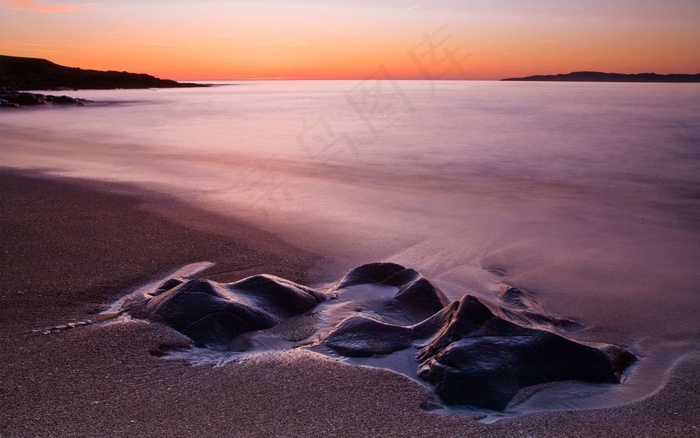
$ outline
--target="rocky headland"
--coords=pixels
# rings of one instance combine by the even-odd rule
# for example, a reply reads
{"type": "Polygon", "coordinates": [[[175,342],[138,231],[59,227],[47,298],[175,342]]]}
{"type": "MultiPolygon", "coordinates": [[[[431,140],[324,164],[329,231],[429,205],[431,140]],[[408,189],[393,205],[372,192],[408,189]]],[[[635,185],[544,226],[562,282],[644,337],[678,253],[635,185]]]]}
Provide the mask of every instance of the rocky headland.
{"type": "Polygon", "coordinates": [[[162,79],[146,74],[112,71],[102,71],[61,66],[45,59],[8,56],[0,54],[0,89],[19,91],[34,90],[70,90],[93,89],[114,89],[127,88],[131,89],[146,88],[171,88],[206,87],[207,84],[183,83],[167,79],[162,79]]]}
{"type": "Polygon", "coordinates": [[[183,83],[167,79],[162,79],[146,74],[112,71],[102,71],[61,66],[45,59],[20,57],[0,55],[0,107],[14,107],[35,106],[51,104],[70,105],[83,105],[89,101],[82,99],[77,99],[63,95],[48,95],[25,92],[29,90],[53,90],[58,91],[92,89],[126,89],[207,87],[207,84],[183,83]]]}
{"type": "Polygon", "coordinates": [[[684,83],[695,83],[700,82],[700,74],[665,74],[647,73],[629,74],[611,73],[588,71],[580,71],[566,74],[546,75],[539,75],[517,78],[511,78],[503,79],[503,81],[551,81],[574,82],[631,82],[684,83]]]}

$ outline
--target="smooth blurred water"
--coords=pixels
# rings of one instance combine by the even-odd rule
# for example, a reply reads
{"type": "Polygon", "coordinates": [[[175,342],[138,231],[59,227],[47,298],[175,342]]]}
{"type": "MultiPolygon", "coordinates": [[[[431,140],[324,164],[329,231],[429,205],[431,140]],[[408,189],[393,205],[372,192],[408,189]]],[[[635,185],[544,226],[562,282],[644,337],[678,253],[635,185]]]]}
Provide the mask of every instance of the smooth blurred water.
{"type": "MultiPolygon", "coordinates": [[[[200,89],[79,91],[67,93],[99,102],[85,107],[8,110],[0,112],[0,166],[41,169],[58,174],[140,184],[208,210],[247,221],[325,258],[317,273],[319,282],[327,281],[360,264],[380,260],[397,262],[421,271],[453,298],[469,291],[492,299],[503,282],[538,294],[546,311],[584,323],[588,328],[576,334],[579,340],[621,343],[670,366],[678,356],[700,349],[700,88],[695,84],[638,84],[381,81],[302,81],[294,82],[254,82],[200,89]]],[[[643,379],[661,384],[664,366],[643,379]]]]}

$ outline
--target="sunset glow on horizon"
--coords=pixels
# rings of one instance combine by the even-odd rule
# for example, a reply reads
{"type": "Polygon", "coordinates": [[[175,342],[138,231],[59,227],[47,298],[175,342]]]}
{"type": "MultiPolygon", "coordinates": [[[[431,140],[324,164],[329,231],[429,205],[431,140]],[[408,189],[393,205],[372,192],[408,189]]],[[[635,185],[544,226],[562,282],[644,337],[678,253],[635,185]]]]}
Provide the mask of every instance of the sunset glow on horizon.
{"type": "Polygon", "coordinates": [[[583,3],[569,0],[559,2],[502,0],[452,1],[388,0],[347,2],[297,1],[154,1],[132,2],[105,0],[99,2],[32,0],[0,0],[0,54],[44,58],[62,65],[103,70],[123,70],[182,80],[306,79],[361,79],[380,71],[398,79],[489,79],[587,70],[626,73],[652,72],[661,73],[700,73],[700,2],[693,0],[607,2],[598,0],[583,3]]]}

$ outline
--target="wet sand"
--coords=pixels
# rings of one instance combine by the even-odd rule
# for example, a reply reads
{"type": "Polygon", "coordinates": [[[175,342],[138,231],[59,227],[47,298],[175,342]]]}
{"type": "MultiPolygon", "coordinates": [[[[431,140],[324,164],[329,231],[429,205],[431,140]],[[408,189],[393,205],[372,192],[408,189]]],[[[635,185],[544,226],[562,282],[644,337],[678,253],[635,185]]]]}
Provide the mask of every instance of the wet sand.
{"type": "Polygon", "coordinates": [[[161,351],[186,343],[181,336],[161,326],[137,321],[97,324],[48,335],[32,330],[94,318],[106,305],[145,282],[158,278],[186,263],[212,261],[217,265],[201,275],[220,281],[234,281],[257,273],[269,273],[300,282],[313,283],[307,272],[319,272],[320,257],[293,248],[273,236],[244,225],[198,212],[157,195],[125,186],[50,180],[4,172],[0,174],[0,222],[3,246],[0,256],[2,287],[0,294],[0,436],[399,436],[700,436],[700,356],[686,358],[673,369],[664,388],[644,401],[612,409],[534,414],[484,425],[468,414],[434,414],[421,408],[430,402],[431,392],[408,378],[388,371],[350,366],[307,352],[269,354],[247,361],[218,367],[189,365],[183,361],[159,359],[161,351]]]}

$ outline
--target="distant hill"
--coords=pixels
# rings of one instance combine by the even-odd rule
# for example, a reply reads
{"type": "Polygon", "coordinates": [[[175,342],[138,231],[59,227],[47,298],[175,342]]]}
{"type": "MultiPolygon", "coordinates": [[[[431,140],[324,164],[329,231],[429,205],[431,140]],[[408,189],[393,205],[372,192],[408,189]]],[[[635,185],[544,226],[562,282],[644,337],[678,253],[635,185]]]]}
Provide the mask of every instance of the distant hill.
{"type": "Polygon", "coordinates": [[[520,78],[514,78],[502,79],[505,81],[560,81],[583,82],[664,82],[683,83],[700,82],[700,74],[673,74],[663,75],[652,73],[629,74],[609,73],[584,71],[565,74],[547,75],[539,75],[520,78]]]}
{"type": "Polygon", "coordinates": [[[130,88],[165,88],[196,87],[207,86],[202,84],[182,83],[171,80],[157,78],[151,75],[112,71],[87,70],[83,69],[61,66],[45,59],[18,57],[0,55],[0,89],[13,90],[51,90],[74,89],[107,89],[130,88]]]}

